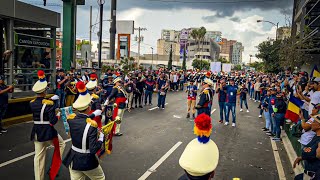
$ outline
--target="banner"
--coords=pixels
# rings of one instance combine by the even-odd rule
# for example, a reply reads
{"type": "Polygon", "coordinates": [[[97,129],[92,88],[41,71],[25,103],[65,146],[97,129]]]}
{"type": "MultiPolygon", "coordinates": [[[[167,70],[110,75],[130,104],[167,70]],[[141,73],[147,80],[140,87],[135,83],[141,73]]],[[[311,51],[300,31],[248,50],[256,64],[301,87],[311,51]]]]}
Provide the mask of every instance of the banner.
{"type": "Polygon", "coordinates": [[[23,34],[17,33],[15,33],[15,45],[18,46],[36,47],[43,48],[53,48],[53,42],[52,38],[48,38],[36,36],[23,34]]]}
{"type": "Polygon", "coordinates": [[[221,62],[211,62],[210,65],[211,68],[210,68],[213,73],[217,73],[221,72],[221,62]]]}
{"type": "Polygon", "coordinates": [[[222,71],[225,72],[231,72],[231,68],[233,67],[231,67],[232,65],[233,64],[229,64],[223,63],[222,66],[222,71]]]}

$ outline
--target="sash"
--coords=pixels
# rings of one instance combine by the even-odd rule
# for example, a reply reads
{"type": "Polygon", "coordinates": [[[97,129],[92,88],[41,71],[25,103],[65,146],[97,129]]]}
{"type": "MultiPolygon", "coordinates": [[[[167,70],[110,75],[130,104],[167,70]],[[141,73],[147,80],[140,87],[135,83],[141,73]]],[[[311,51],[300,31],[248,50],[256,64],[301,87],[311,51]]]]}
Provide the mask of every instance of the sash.
{"type": "Polygon", "coordinates": [[[69,125],[67,121],[67,117],[71,114],[73,113],[72,108],[70,105],[69,107],[61,108],[60,110],[61,112],[60,119],[62,119],[65,130],[67,135],[69,134],[69,125]]]}
{"type": "Polygon", "coordinates": [[[108,124],[102,127],[102,133],[107,137],[104,141],[103,143],[103,147],[101,148],[97,154],[98,157],[101,158],[106,154],[111,154],[112,148],[112,138],[114,134],[115,126],[115,125],[114,121],[110,121],[108,124]]]}
{"type": "Polygon", "coordinates": [[[52,161],[49,174],[50,180],[54,180],[59,171],[60,167],[62,162],[60,154],[59,142],[58,137],[54,137],[56,138],[53,138],[54,151],[52,159],[52,161]]]}
{"type": "Polygon", "coordinates": [[[117,104],[117,107],[114,108],[113,117],[112,117],[115,121],[115,119],[118,114],[119,104],[121,103],[125,103],[127,99],[126,97],[118,97],[115,99],[115,103],[117,104]]]}
{"type": "MultiPolygon", "coordinates": [[[[102,125],[101,118],[102,120],[101,116],[96,116],[98,117],[94,117],[93,120],[97,122],[98,126],[98,129],[101,129],[102,127],[102,125]]],[[[89,113],[89,115],[93,113],[95,110],[91,110],[89,113]]]]}

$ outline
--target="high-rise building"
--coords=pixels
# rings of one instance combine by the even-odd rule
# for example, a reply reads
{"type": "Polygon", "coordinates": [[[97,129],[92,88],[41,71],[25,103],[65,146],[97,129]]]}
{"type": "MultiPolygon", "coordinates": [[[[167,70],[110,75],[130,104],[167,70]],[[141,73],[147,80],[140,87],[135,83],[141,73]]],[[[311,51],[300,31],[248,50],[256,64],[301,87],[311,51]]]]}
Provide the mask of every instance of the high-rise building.
{"type": "Polygon", "coordinates": [[[227,40],[226,38],[222,38],[221,49],[220,55],[221,54],[222,54],[226,57],[229,57],[229,59],[226,59],[230,61],[232,58],[232,49],[231,49],[233,45],[238,41],[234,40],[227,40]]]}
{"type": "Polygon", "coordinates": [[[179,40],[180,31],[170,30],[162,30],[161,35],[161,39],[162,39],[166,41],[173,41],[178,42],[179,40]]]}
{"type": "Polygon", "coordinates": [[[180,53],[180,44],[179,44],[175,42],[167,41],[163,39],[159,39],[157,42],[157,54],[160,55],[168,55],[170,54],[171,44],[172,46],[173,55],[178,55],[179,57],[180,53]]]}
{"type": "Polygon", "coordinates": [[[231,47],[231,50],[232,56],[229,57],[231,57],[231,61],[229,61],[233,64],[241,64],[242,62],[242,56],[244,49],[243,45],[241,44],[243,43],[238,42],[234,43],[231,47]]]}

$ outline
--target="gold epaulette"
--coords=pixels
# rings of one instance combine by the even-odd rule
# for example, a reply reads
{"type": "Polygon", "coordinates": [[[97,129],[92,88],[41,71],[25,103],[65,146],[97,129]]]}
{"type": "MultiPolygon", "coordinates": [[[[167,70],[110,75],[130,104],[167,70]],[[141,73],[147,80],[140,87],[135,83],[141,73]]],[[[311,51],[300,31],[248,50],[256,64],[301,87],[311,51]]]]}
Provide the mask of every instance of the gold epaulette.
{"type": "Polygon", "coordinates": [[[71,113],[73,114],[69,114],[67,117],[67,120],[71,120],[75,118],[76,116],[76,114],[75,113],[71,113]]]}
{"type": "Polygon", "coordinates": [[[32,103],[36,100],[36,98],[32,100],[29,102],[32,103]]]}
{"type": "Polygon", "coordinates": [[[93,94],[91,95],[93,99],[99,99],[99,96],[95,94],[93,94]]]}
{"type": "Polygon", "coordinates": [[[43,99],[42,104],[50,105],[54,105],[54,102],[51,100],[43,99]]]}
{"type": "Polygon", "coordinates": [[[91,119],[92,118],[87,118],[86,121],[88,123],[93,127],[97,128],[98,126],[97,122],[91,119]]]}
{"type": "Polygon", "coordinates": [[[74,81],[69,84],[74,85],[77,83],[74,81]]]}
{"type": "Polygon", "coordinates": [[[207,89],[202,92],[205,94],[209,94],[209,89],[208,91],[207,89]]]}

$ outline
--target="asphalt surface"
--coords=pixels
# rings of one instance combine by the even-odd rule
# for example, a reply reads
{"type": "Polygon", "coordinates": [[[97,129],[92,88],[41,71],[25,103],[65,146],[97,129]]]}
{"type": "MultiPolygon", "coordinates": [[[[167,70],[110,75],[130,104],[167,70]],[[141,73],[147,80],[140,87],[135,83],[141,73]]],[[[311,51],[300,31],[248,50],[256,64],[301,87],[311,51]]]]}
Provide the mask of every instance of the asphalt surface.
{"type": "MultiPolygon", "coordinates": [[[[135,180],[140,178],[145,172],[149,172],[150,176],[146,179],[155,180],[177,180],[184,172],[179,165],[178,161],[185,147],[191,140],[195,138],[193,134],[193,119],[186,119],[186,94],[181,92],[170,92],[167,97],[167,105],[165,110],[158,109],[148,110],[156,106],[157,99],[155,94],[153,98],[153,106],[147,106],[142,109],[136,109],[131,112],[125,112],[123,123],[121,127],[124,135],[121,137],[114,137],[113,148],[112,154],[103,158],[101,165],[106,175],[106,179],[115,180],[135,180]],[[149,169],[175,145],[178,146],[156,169],[149,169]]],[[[220,159],[214,179],[223,180],[230,180],[236,177],[242,180],[278,180],[279,177],[270,139],[261,130],[264,124],[264,118],[258,118],[257,103],[249,101],[250,113],[244,112],[239,112],[240,107],[237,107],[237,127],[225,126],[219,123],[219,109],[217,101],[215,99],[212,110],[217,109],[212,113],[213,127],[214,129],[211,138],[215,141],[219,148],[220,152],[220,159]]],[[[24,123],[9,127],[7,133],[0,136],[0,180],[12,179],[17,180],[23,179],[28,180],[34,179],[33,166],[33,155],[31,154],[34,150],[34,144],[30,140],[30,134],[33,123],[24,123]]],[[[281,160],[287,179],[292,179],[292,169],[287,156],[281,143],[277,143],[278,149],[280,153],[281,160]]],[[[69,173],[67,168],[63,166],[60,171],[58,179],[64,180],[69,179],[69,173]]],[[[65,133],[61,121],[55,126],[59,133],[64,139],[68,139],[65,133]]],[[[51,157],[52,149],[48,149],[47,161],[48,167],[51,157]]],[[[71,142],[67,142],[65,153],[71,148],[71,142]]]]}

